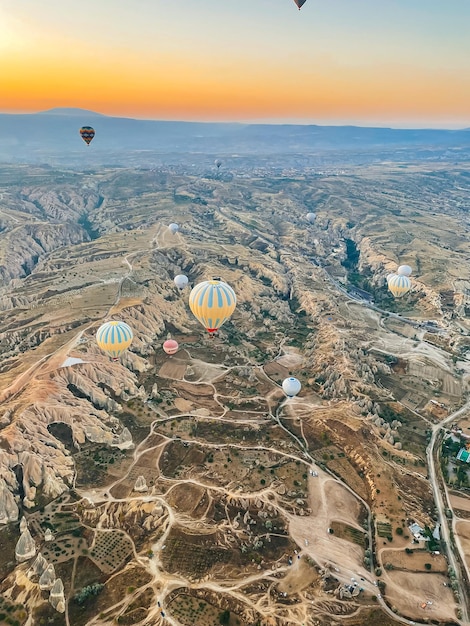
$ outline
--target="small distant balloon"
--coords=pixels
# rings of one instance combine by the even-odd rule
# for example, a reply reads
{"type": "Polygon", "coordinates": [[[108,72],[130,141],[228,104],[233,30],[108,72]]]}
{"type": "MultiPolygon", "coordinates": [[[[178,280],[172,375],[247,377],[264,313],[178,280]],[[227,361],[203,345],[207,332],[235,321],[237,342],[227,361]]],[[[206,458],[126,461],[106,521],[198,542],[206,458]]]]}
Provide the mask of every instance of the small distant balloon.
{"type": "Polygon", "coordinates": [[[314,223],[316,219],[316,214],[312,212],[308,212],[306,217],[307,219],[310,223],[314,223]]]}
{"type": "Polygon", "coordinates": [[[395,274],[388,281],[388,287],[390,291],[394,297],[401,297],[410,291],[411,287],[411,283],[410,279],[406,276],[395,274]]]}
{"type": "Polygon", "coordinates": [[[407,276],[407,277],[411,276],[412,272],[412,270],[411,266],[407,265],[402,265],[398,267],[397,274],[401,276],[407,276]]]}
{"type": "Polygon", "coordinates": [[[171,339],[167,339],[163,344],[163,349],[166,354],[171,355],[175,354],[178,351],[179,347],[178,343],[175,340],[171,339]]]}
{"type": "Polygon", "coordinates": [[[301,384],[298,379],[294,377],[290,377],[285,379],[282,384],[282,388],[284,392],[287,396],[291,398],[295,396],[300,392],[301,388],[301,384]]]}
{"type": "Polygon", "coordinates": [[[174,223],[171,223],[168,227],[172,234],[174,234],[179,231],[179,227],[178,224],[174,223]]]}
{"type": "Polygon", "coordinates": [[[188,277],[184,275],[178,275],[174,277],[174,282],[177,288],[181,290],[185,288],[188,284],[188,277]]]}
{"type": "Polygon", "coordinates": [[[294,0],[295,3],[299,9],[300,11],[300,9],[303,5],[304,3],[305,5],[306,0],[294,0]]]}
{"type": "Polygon", "coordinates": [[[90,126],[84,126],[80,128],[80,135],[88,146],[93,139],[95,135],[95,130],[90,126]]]}
{"type": "Polygon", "coordinates": [[[222,163],[223,162],[219,159],[216,159],[214,162],[214,163],[218,170],[221,167],[222,163]]]}
{"type": "Polygon", "coordinates": [[[96,341],[99,348],[108,354],[113,360],[117,360],[124,351],[131,345],[133,338],[133,332],[129,325],[121,321],[112,321],[104,323],[100,326],[96,334],[96,341]]]}

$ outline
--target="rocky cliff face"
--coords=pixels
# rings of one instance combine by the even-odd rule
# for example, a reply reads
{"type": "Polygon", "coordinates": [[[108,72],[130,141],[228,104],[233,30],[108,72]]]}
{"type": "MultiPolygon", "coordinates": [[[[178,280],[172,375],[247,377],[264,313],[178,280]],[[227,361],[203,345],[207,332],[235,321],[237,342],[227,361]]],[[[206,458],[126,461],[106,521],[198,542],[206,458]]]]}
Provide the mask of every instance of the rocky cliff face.
{"type": "Polygon", "coordinates": [[[12,494],[24,493],[23,504],[26,508],[34,506],[40,491],[47,498],[55,498],[68,489],[72,483],[74,468],[72,457],[62,442],[54,438],[48,430],[49,425],[56,422],[62,422],[70,427],[74,444],[78,447],[86,441],[125,447],[132,445],[129,431],[122,428],[118,418],[113,415],[121,410],[121,404],[111,396],[118,398],[124,394],[128,397],[142,396],[143,390],[138,389],[136,376],[127,369],[98,355],[91,363],[84,363],[57,370],[50,380],[41,380],[37,390],[31,389],[29,395],[30,401],[21,411],[3,413],[3,421],[8,423],[0,433],[0,473],[4,478],[0,487],[0,524],[18,519],[18,507],[12,494]],[[18,477],[14,470],[21,466],[22,474],[22,484],[18,484],[18,477]]]}
{"type": "Polygon", "coordinates": [[[9,252],[0,259],[0,286],[5,285],[12,279],[28,276],[33,271],[39,260],[49,253],[63,246],[67,246],[89,241],[90,237],[83,227],[75,223],[67,222],[58,224],[42,223],[33,223],[20,226],[6,234],[4,242],[9,252]]]}

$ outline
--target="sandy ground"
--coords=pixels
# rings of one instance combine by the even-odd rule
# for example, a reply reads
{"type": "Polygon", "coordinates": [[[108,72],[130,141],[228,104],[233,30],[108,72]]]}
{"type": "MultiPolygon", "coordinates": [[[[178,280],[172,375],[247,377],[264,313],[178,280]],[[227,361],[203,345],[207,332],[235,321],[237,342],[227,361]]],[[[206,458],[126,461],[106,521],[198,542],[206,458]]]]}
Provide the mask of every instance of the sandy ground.
{"type": "Polygon", "coordinates": [[[450,497],[450,503],[453,508],[459,509],[463,511],[470,511],[470,498],[468,498],[451,494],[450,497]]]}
{"type": "Polygon", "coordinates": [[[360,508],[360,504],[348,490],[318,469],[318,477],[309,477],[309,505],[313,512],[309,517],[289,516],[289,530],[292,537],[306,554],[310,556],[321,565],[329,565],[336,570],[335,574],[340,580],[349,581],[351,577],[363,577],[370,580],[370,573],[365,569],[363,564],[364,550],[358,545],[328,533],[328,529],[333,519],[342,521],[358,528],[357,518],[360,508]]]}
{"type": "Polygon", "coordinates": [[[466,561],[470,566],[470,521],[458,521],[455,525],[456,533],[458,537],[460,544],[464,552],[466,561]]]}
{"type": "Polygon", "coordinates": [[[389,571],[382,573],[382,578],[386,584],[386,596],[391,605],[397,607],[399,612],[413,618],[421,620],[425,618],[441,620],[455,620],[455,613],[456,605],[452,590],[444,585],[448,578],[439,574],[419,573],[412,573],[397,571],[389,571]],[[424,609],[420,608],[421,603],[428,602],[433,602],[424,609]]]}
{"type": "Polygon", "coordinates": [[[427,551],[420,552],[416,551],[412,554],[407,554],[404,550],[390,549],[385,549],[381,551],[381,559],[382,563],[390,563],[397,569],[406,569],[410,571],[414,571],[419,570],[426,573],[425,564],[429,562],[432,566],[432,572],[436,572],[447,573],[448,564],[446,558],[442,555],[432,555],[427,551]]]}

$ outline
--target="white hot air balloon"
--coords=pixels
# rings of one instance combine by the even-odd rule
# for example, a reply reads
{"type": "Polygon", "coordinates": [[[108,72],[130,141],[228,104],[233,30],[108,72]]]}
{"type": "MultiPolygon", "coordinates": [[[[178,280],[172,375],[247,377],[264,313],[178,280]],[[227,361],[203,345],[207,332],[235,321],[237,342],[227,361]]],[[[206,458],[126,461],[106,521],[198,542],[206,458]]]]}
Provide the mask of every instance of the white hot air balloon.
{"type": "Polygon", "coordinates": [[[412,272],[412,268],[408,265],[402,265],[398,267],[397,274],[401,276],[407,276],[407,277],[411,276],[412,272]]]}
{"type": "Polygon", "coordinates": [[[315,222],[316,218],[316,214],[312,212],[308,212],[306,217],[309,222],[313,224],[315,222]]]}
{"type": "Polygon", "coordinates": [[[293,377],[289,377],[284,380],[282,384],[282,388],[284,392],[287,396],[291,398],[295,396],[300,392],[301,388],[301,383],[297,378],[293,377]]]}
{"type": "Polygon", "coordinates": [[[174,234],[179,231],[179,227],[178,224],[174,223],[171,223],[168,227],[172,234],[174,234]]]}
{"type": "Polygon", "coordinates": [[[174,282],[177,288],[181,290],[185,288],[188,284],[188,277],[184,275],[178,275],[174,277],[174,282]]]}

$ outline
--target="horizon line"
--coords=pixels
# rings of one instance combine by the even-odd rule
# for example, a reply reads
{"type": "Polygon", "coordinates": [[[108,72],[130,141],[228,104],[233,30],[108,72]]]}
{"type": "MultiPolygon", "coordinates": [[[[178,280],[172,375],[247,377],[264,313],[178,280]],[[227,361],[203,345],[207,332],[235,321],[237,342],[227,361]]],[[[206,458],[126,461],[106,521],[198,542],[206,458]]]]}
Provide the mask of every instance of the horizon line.
{"type": "Polygon", "coordinates": [[[224,120],[155,118],[147,117],[133,117],[128,115],[103,113],[89,109],[81,109],[81,107],[51,107],[53,108],[37,111],[24,111],[0,110],[0,115],[60,115],[67,116],[66,111],[76,111],[75,115],[79,117],[79,111],[83,111],[84,115],[89,114],[107,118],[155,122],[199,124],[261,125],[272,126],[308,126],[331,127],[348,127],[402,130],[432,130],[455,131],[470,131],[470,122],[450,122],[444,123],[437,121],[429,121],[424,125],[418,125],[413,121],[392,121],[342,120],[327,120],[317,121],[293,118],[275,118],[224,120]],[[58,111],[63,111],[63,113],[54,113],[58,111]]]}

